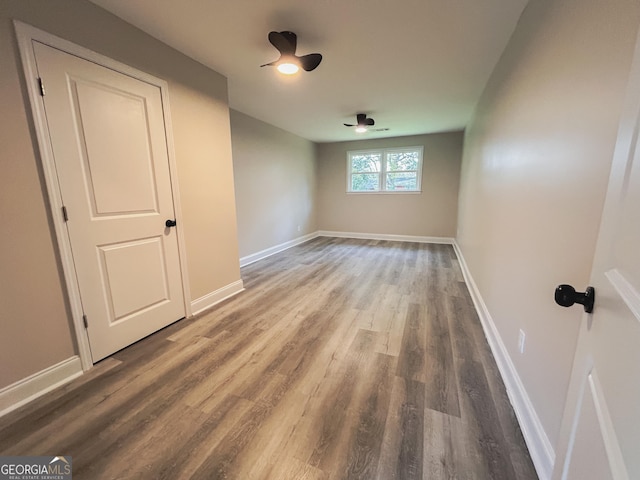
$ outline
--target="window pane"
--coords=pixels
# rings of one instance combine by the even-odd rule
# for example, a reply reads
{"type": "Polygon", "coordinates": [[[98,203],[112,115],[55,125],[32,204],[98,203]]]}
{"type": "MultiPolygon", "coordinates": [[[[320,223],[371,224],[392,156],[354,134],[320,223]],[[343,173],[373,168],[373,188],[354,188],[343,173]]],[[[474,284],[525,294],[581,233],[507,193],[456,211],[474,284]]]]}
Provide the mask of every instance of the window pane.
{"type": "Polygon", "coordinates": [[[419,152],[415,151],[407,151],[403,152],[389,152],[387,155],[387,170],[389,171],[418,170],[419,152]]]}
{"type": "Polygon", "coordinates": [[[381,162],[381,154],[376,153],[374,154],[355,154],[351,156],[351,170],[353,173],[368,172],[380,172],[381,162]]]}
{"type": "Polygon", "coordinates": [[[375,191],[379,190],[379,174],[375,173],[366,173],[364,174],[353,174],[351,178],[351,191],[375,191]]]}
{"type": "Polygon", "coordinates": [[[417,172],[408,172],[406,173],[391,173],[387,174],[386,181],[386,186],[387,190],[394,191],[404,191],[417,190],[417,172]]]}
{"type": "Polygon", "coordinates": [[[387,192],[391,193],[418,192],[421,184],[423,155],[423,146],[413,146],[411,147],[398,147],[386,149],[377,149],[354,151],[347,152],[347,192],[387,192]]]}

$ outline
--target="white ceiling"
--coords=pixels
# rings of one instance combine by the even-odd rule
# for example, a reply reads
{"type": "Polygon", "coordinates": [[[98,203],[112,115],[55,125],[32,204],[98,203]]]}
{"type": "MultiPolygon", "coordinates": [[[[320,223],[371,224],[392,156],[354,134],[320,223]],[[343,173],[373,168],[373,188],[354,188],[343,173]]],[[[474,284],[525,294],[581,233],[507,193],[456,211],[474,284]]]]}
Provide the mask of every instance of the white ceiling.
{"type": "Polygon", "coordinates": [[[475,105],[528,0],[180,0],[90,0],[135,26],[227,77],[230,107],[312,141],[324,142],[409,135],[463,129],[469,120],[475,105]],[[278,51],[268,42],[267,35],[271,31],[291,30],[298,35],[298,55],[319,52],[324,59],[316,70],[285,78],[272,67],[258,67],[279,57],[278,51]],[[355,123],[355,114],[364,112],[376,120],[376,127],[387,127],[389,131],[357,134],[342,123],[355,123]]]}

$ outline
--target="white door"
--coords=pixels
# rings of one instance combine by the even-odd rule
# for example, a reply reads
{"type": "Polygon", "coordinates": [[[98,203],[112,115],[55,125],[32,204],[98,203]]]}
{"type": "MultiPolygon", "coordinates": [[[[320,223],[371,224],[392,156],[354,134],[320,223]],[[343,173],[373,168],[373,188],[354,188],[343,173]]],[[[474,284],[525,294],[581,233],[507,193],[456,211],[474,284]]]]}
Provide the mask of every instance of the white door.
{"type": "Polygon", "coordinates": [[[592,273],[591,282],[595,290],[595,307],[592,315],[585,314],[581,328],[561,434],[554,478],[578,480],[640,479],[640,145],[638,135],[640,127],[640,40],[639,36],[622,120],[620,126],[592,273]]]}
{"type": "Polygon", "coordinates": [[[83,311],[87,319],[87,330],[92,357],[95,362],[185,316],[185,309],[176,230],[165,226],[166,220],[175,219],[163,115],[162,97],[158,87],[34,41],[37,69],[45,87],[44,103],[58,182],[68,217],[67,226],[83,311]]]}

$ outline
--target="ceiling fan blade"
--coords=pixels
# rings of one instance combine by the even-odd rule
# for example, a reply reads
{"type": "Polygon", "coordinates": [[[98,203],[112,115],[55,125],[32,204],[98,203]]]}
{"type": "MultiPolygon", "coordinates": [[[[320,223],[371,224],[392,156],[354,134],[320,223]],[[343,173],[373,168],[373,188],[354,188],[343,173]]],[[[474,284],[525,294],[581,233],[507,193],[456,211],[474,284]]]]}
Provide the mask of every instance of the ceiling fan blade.
{"type": "Polygon", "coordinates": [[[272,62],[265,64],[259,66],[261,67],[268,66],[272,66],[277,64],[278,62],[278,60],[272,62]]]}
{"type": "Polygon", "coordinates": [[[367,114],[362,113],[358,113],[356,116],[358,125],[365,125],[366,115],[367,114]]]}
{"type": "Polygon", "coordinates": [[[292,55],[295,53],[296,45],[296,35],[291,32],[277,32],[273,31],[268,34],[269,41],[282,55],[292,55]]]}
{"type": "Polygon", "coordinates": [[[371,126],[375,125],[375,123],[374,119],[370,118],[366,118],[365,121],[365,125],[371,126]]]}
{"type": "Polygon", "coordinates": [[[297,36],[294,32],[288,31],[283,31],[279,33],[290,45],[292,49],[293,49],[291,53],[295,53],[295,51],[297,47],[297,36]]]}
{"type": "Polygon", "coordinates": [[[351,127],[357,126],[353,124],[348,124],[344,123],[344,126],[351,127]]]}
{"type": "Polygon", "coordinates": [[[322,59],[322,55],[318,53],[314,53],[298,57],[298,58],[303,69],[308,72],[314,70],[320,63],[322,59]]]}

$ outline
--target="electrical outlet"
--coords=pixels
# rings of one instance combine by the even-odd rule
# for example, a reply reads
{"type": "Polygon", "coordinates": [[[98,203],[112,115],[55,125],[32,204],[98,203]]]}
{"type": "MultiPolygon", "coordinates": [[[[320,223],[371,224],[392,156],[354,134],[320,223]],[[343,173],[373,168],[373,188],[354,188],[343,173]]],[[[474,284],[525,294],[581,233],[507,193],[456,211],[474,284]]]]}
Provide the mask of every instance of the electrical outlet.
{"type": "Polygon", "coordinates": [[[300,232],[301,232],[301,227],[299,224],[297,227],[297,231],[300,232]]]}
{"type": "Polygon", "coordinates": [[[524,352],[525,346],[525,333],[521,328],[519,331],[518,345],[518,349],[521,354],[525,353],[524,352]]]}

